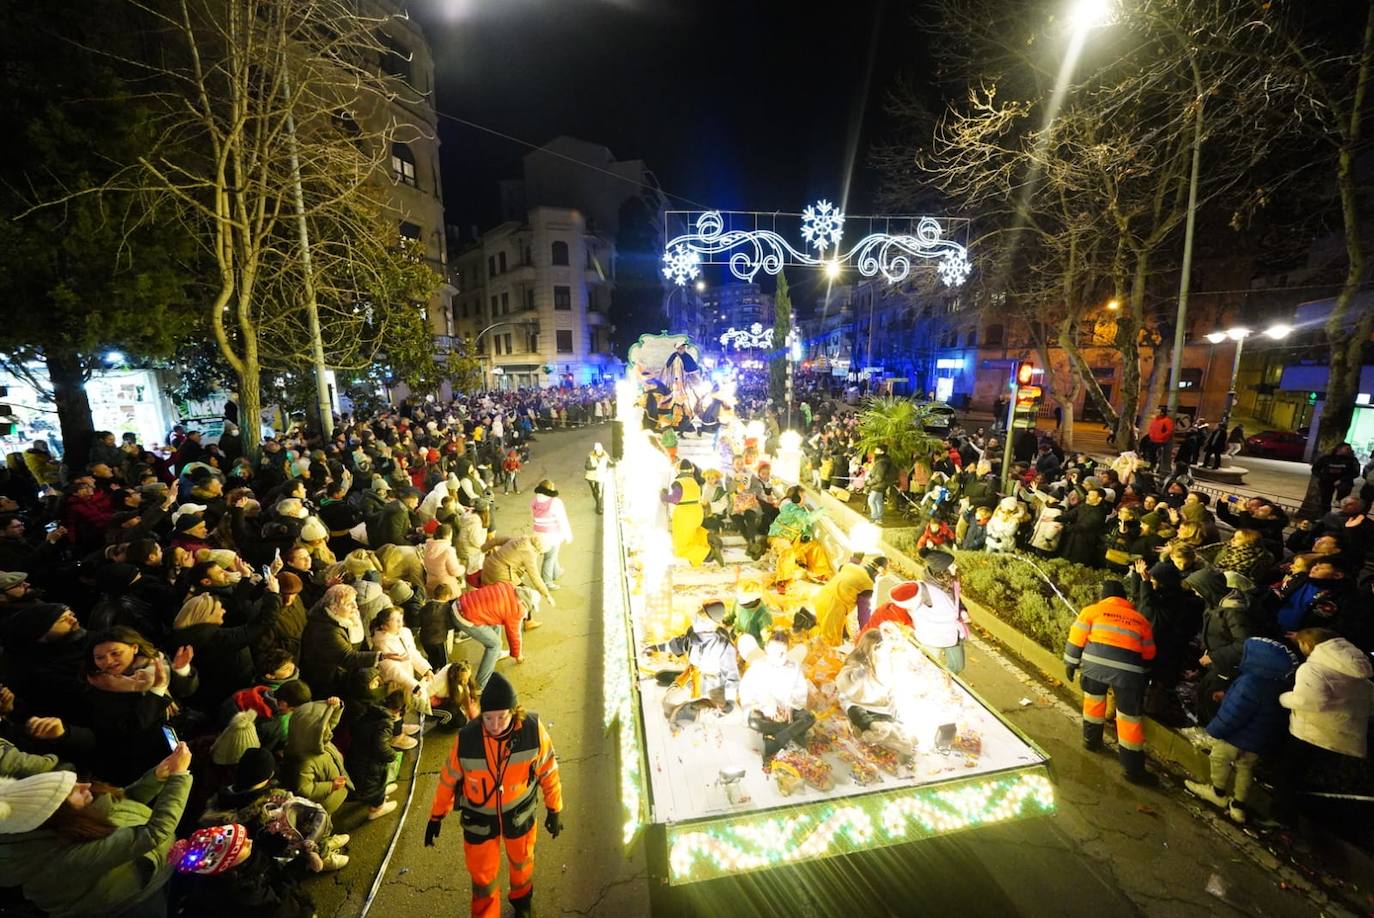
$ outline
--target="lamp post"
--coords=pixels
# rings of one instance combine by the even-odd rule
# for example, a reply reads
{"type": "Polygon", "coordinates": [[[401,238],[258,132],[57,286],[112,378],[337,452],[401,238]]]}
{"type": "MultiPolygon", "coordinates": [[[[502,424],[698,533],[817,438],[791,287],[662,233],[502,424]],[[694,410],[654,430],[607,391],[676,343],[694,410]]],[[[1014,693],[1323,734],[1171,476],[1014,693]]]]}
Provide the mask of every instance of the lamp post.
{"type": "MultiPolygon", "coordinates": [[[[1228,390],[1220,423],[1221,428],[1227,428],[1236,400],[1236,385],[1245,339],[1253,333],[1250,329],[1243,327],[1234,327],[1224,331],[1215,331],[1204,336],[1211,344],[1219,344],[1228,339],[1235,342],[1235,350],[1228,390]]],[[[1272,340],[1282,340],[1292,332],[1292,327],[1286,324],[1275,324],[1266,329],[1263,334],[1272,340]]]]}
{"type": "MultiPolygon", "coordinates": [[[[504,326],[525,325],[535,324],[535,320],[524,319],[526,320],[506,320],[489,324],[475,335],[473,339],[473,349],[479,348],[482,337],[493,329],[504,326]]],[[[494,354],[488,353],[486,356],[491,367],[488,373],[488,377],[497,375],[494,359],[494,354]]]]}

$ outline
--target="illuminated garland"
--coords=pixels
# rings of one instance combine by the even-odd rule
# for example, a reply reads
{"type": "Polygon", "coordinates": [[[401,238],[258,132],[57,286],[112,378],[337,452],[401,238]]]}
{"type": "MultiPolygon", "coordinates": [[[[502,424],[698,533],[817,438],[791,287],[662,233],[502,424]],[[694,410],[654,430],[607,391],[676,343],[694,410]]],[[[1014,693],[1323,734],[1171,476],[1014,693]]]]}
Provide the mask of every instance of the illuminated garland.
{"type": "Polygon", "coordinates": [[[612,474],[605,483],[604,503],[610,510],[603,526],[603,727],[616,730],[619,757],[620,797],[624,812],[623,843],[629,846],[642,827],[644,793],[634,696],[631,691],[634,675],[628,650],[627,601],[622,565],[624,556],[620,536],[619,491],[616,476],[612,474]]]}
{"type": "Polygon", "coordinates": [[[726,229],[722,211],[703,211],[695,218],[694,231],[676,236],[665,245],[663,275],[681,287],[699,275],[701,263],[725,263],[739,279],[751,282],[760,270],[777,276],[787,264],[837,270],[852,263],[865,278],[880,274],[890,283],[902,282],[910,273],[915,259],[936,261],[938,273],[947,286],[960,286],[973,270],[965,247],[945,237],[941,223],[931,216],[917,218],[913,233],[869,233],[844,253],[839,248],[846,216],[826,200],[807,207],[802,215],[802,236],[816,252],[796,248],[784,237],[772,229],[726,229]],[[833,246],[833,254],[827,257],[826,250],[833,246]],[[725,261],[712,261],[718,255],[725,261]]]}
{"type": "Polygon", "coordinates": [[[1042,768],[1027,772],[905,790],[807,806],[778,813],[764,813],[668,829],[670,883],[678,884],[778,866],[875,847],[903,843],[975,826],[1052,813],[1055,808],[1052,784],[1042,768]]]}

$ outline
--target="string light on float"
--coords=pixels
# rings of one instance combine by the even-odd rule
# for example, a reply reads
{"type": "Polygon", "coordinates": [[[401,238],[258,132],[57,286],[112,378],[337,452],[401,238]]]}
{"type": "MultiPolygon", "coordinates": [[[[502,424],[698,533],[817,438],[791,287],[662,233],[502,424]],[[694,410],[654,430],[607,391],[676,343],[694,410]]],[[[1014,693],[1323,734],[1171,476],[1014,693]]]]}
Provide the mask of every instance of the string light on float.
{"type": "Polygon", "coordinates": [[[880,527],[868,521],[861,521],[853,526],[848,534],[848,541],[851,552],[862,555],[871,554],[877,552],[882,538],[882,531],[880,527]]]}
{"type": "Polygon", "coordinates": [[[800,480],[800,474],[802,454],[801,446],[802,442],[801,434],[794,430],[782,431],[779,437],[779,451],[772,467],[772,474],[782,481],[789,484],[797,484],[800,480]]]}
{"type": "Polygon", "coordinates": [[[685,824],[680,828],[668,828],[670,882],[677,885],[755,870],[761,870],[880,845],[898,844],[978,826],[1052,813],[1055,809],[1053,786],[1043,769],[1006,776],[989,777],[862,797],[842,805],[820,804],[804,807],[788,816],[764,815],[716,821],[707,826],[685,824]]]}

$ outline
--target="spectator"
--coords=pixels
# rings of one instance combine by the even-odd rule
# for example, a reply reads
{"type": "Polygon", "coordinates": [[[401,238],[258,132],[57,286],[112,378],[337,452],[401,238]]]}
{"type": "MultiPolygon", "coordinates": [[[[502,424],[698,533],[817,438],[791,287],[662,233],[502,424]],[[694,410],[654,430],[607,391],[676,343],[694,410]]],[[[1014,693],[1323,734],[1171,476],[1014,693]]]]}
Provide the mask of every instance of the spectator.
{"type": "Polygon", "coordinates": [[[1351,492],[1355,478],[1361,473],[1360,465],[1349,443],[1340,443],[1333,449],[1314,460],[1312,464],[1312,475],[1318,486],[1321,513],[1326,513],[1332,505],[1333,498],[1345,498],[1351,492]]]}
{"type": "Polygon", "coordinates": [[[0,785],[0,886],[22,887],[25,897],[49,916],[107,915],[134,916],[166,914],[166,885],[173,871],[165,862],[191,788],[189,747],[179,742],[171,753],[121,793],[111,793],[102,786],[78,782],[73,771],[55,771],[0,785]]]}
{"type": "Polygon", "coordinates": [[[1363,760],[1366,756],[1368,720],[1374,708],[1374,683],[1369,682],[1374,670],[1367,655],[1348,641],[1325,629],[1315,628],[1298,631],[1293,638],[1305,660],[1298,668],[1293,689],[1280,695],[1279,704],[1290,710],[1289,739],[1282,758],[1277,786],[1276,813],[1290,819],[1295,815],[1297,791],[1310,766],[1325,754],[1363,760]]]}

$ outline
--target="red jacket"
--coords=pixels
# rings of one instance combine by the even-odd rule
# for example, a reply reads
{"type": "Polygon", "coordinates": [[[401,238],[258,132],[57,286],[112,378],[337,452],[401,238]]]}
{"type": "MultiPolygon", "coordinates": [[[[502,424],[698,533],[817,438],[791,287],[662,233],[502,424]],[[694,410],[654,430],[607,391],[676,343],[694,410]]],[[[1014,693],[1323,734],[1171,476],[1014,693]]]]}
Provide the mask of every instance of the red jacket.
{"type": "Polygon", "coordinates": [[[104,492],[96,491],[90,498],[83,498],[73,495],[67,497],[63,515],[63,524],[69,531],[68,539],[74,543],[81,545],[99,544],[103,541],[104,535],[113,517],[114,512],[109,494],[104,492]]]}
{"type": "Polygon", "coordinates": [[[522,657],[521,623],[526,613],[518,598],[514,584],[503,581],[486,585],[461,595],[458,600],[462,616],[475,624],[488,626],[501,625],[505,630],[511,654],[515,657],[522,657]]]}
{"type": "Polygon", "coordinates": [[[1147,432],[1149,439],[1156,444],[1162,444],[1173,436],[1175,425],[1174,421],[1166,416],[1154,418],[1150,423],[1147,432]]]}

